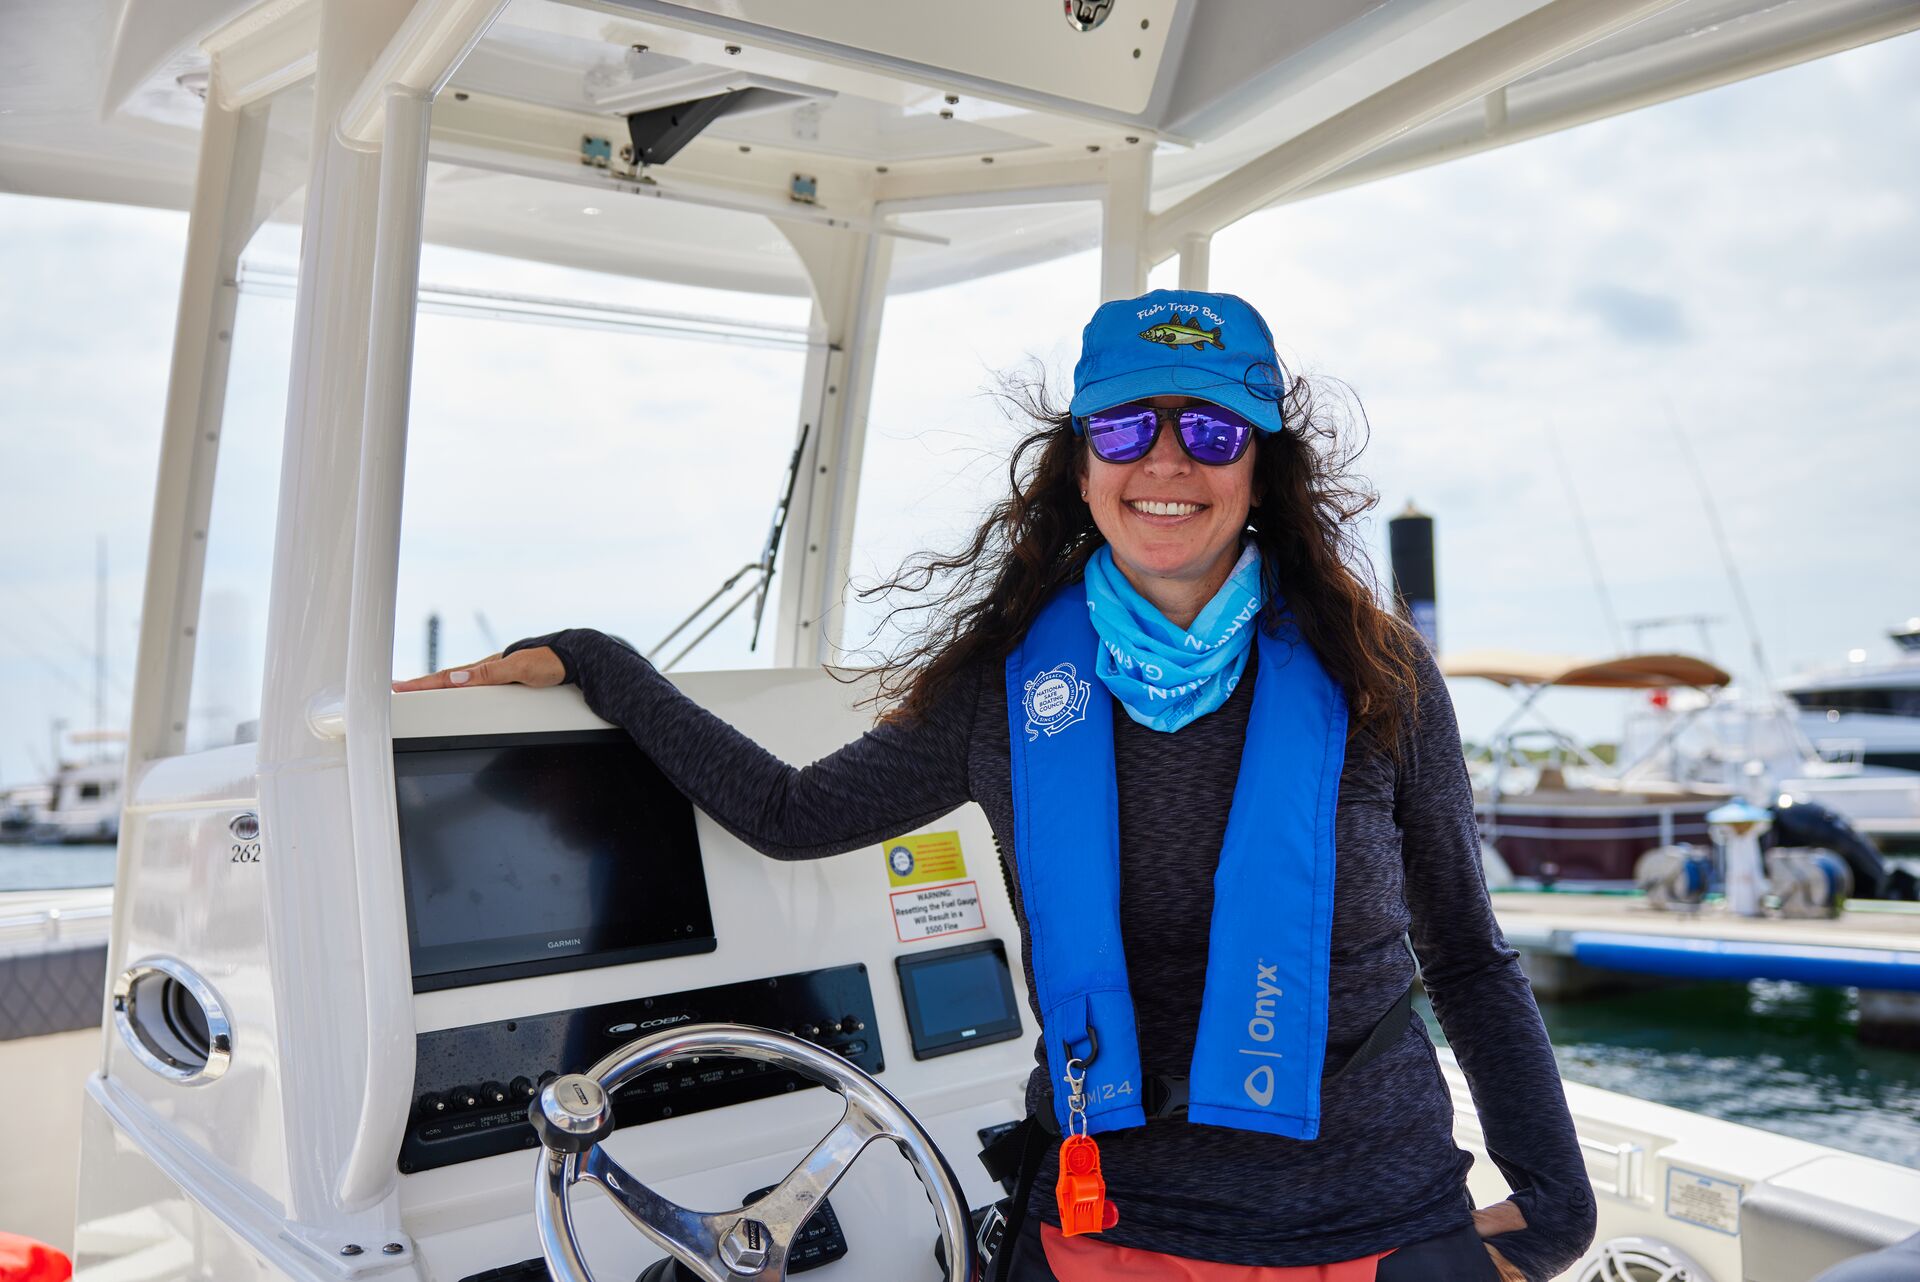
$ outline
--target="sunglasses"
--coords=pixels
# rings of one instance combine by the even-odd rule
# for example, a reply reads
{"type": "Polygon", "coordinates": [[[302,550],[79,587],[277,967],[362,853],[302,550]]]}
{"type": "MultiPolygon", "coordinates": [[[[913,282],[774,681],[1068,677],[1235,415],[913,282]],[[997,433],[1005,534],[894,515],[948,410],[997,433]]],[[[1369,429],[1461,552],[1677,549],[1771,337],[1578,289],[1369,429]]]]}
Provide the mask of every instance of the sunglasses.
{"type": "Polygon", "coordinates": [[[1186,454],[1198,464],[1221,467],[1235,462],[1244,454],[1256,430],[1255,425],[1234,411],[1208,403],[1161,409],[1137,400],[1079,417],[1078,424],[1096,457],[1110,463],[1130,463],[1150,453],[1165,422],[1175,418],[1178,438],[1186,454]]]}

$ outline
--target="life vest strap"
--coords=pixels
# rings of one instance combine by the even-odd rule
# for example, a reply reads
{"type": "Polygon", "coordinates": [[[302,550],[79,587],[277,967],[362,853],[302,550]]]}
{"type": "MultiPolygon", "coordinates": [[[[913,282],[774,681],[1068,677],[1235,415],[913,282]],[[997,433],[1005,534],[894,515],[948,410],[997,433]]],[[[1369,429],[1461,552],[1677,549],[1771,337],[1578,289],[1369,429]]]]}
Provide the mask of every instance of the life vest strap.
{"type": "MultiPolygon", "coordinates": [[[[1377,1022],[1353,1053],[1340,1066],[1324,1069],[1322,1076],[1323,1086],[1329,1086],[1370,1063],[1387,1050],[1413,1020],[1414,985],[1410,983],[1393,1005],[1377,1022]]],[[[1183,1075],[1145,1073],[1142,1106],[1148,1120],[1164,1120],[1185,1117],[1189,1101],[1189,1079],[1183,1075]]],[[[1052,1136],[1059,1133],[1056,1120],[1050,1112],[1037,1115],[1039,1126],[1052,1136]]],[[[1018,1147],[1016,1143],[1008,1146],[1010,1151],[1018,1147]]]]}

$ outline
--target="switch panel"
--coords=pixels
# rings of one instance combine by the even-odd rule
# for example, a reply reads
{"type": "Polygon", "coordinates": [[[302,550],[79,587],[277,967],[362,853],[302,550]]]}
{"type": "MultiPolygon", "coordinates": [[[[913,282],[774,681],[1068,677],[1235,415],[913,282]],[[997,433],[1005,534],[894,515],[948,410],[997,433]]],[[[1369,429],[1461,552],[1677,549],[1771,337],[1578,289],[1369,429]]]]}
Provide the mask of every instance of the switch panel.
{"type": "MultiPolygon", "coordinates": [[[[639,1038],[685,1024],[723,1022],[764,1027],[804,1038],[877,1075],[885,1068],[866,967],[856,964],[629,1000],[564,1012],[418,1034],[416,1046],[416,1105],[399,1155],[399,1170],[411,1173],[538,1146],[525,1112],[539,1084],[559,1074],[585,1071],[603,1056],[639,1038]]],[[[630,1126],[817,1086],[812,1079],[751,1060],[708,1056],[668,1062],[627,1083],[614,1097],[616,1125],[630,1126]]]]}

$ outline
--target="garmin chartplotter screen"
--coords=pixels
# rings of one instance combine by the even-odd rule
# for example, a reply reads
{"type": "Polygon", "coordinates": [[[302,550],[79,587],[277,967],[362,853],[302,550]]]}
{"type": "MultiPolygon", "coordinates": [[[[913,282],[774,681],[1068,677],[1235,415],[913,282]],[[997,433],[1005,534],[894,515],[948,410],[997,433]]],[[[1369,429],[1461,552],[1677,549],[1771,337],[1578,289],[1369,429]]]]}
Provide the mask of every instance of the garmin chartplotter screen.
{"type": "Polygon", "coordinates": [[[396,790],[415,990],[421,991],[711,950],[717,945],[691,806],[624,733],[588,732],[403,740],[395,743],[396,790]]]}

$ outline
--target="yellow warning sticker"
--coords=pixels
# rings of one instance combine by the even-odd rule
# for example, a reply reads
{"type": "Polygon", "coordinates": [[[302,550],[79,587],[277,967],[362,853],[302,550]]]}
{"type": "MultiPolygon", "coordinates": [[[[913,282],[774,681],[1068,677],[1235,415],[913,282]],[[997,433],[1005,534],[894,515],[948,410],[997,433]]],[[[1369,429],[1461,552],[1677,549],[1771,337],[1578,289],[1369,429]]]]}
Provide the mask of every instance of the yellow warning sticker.
{"type": "Polygon", "coordinates": [[[955,881],[966,877],[966,868],[958,831],[913,834],[883,844],[890,886],[899,887],[955,881]]]}

